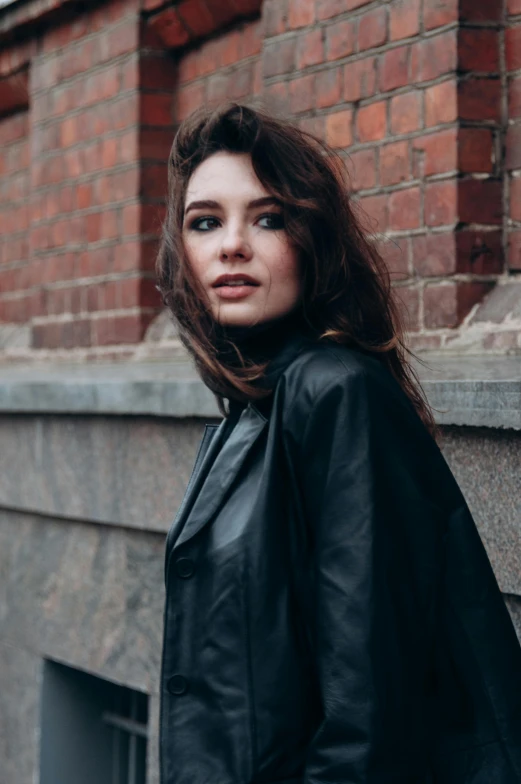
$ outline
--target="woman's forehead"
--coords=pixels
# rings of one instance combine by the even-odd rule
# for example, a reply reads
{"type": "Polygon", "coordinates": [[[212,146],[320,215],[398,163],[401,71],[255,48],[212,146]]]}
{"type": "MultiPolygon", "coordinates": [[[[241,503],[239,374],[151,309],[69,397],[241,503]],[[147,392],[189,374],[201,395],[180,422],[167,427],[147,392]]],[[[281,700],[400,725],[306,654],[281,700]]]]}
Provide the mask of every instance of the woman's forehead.
{"type": "Polygon", "coordinates": [[[270,195],[258,178],[253,168],[250,155],[246,153],[231,153],[222,151],[214,154],[203,161],[191,175],[187,188],[187,200],[201,198],[217,200],[224,196],[236,198],[254,199],[270,195]]]}

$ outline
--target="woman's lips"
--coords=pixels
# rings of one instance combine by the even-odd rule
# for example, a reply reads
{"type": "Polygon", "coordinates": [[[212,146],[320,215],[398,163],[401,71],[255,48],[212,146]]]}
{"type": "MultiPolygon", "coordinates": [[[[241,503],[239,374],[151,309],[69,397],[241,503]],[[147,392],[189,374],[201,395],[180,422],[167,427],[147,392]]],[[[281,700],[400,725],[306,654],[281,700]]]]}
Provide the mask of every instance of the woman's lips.
{"type": "Polygon", "coordinates": [[[215,293],[221,298],[233,300],[234,299],[241,299],[250,295],[259,287],[251,284],[229,285],[223,284],[225,285],[220,285],[214,288],[215,293]]]}

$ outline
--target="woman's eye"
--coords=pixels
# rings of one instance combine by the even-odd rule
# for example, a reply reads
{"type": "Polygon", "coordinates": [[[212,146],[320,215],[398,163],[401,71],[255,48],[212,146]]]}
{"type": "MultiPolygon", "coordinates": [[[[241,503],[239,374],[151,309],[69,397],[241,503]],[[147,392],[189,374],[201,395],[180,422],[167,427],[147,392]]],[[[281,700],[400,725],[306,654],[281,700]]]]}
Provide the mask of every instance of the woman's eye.
{"type": "Polygon", "coordinates": [[[270,213],[260,217],[259,221],[267,221],[267,225],[264,226],[264,228],[273,229],[280,229],[284,227],[284,220],[282,214],[278,213],[270,213]]]}
{"type": "Polygon", "coordinates": [[[218,224],[217,218],[210,217],[206,217],[202,217],[194,220],[190,226],[190,228],[200,231],[208,231],[215,227],[215,224],[213,227],[212,225],[208,226],[208,223],[218,224]]]}

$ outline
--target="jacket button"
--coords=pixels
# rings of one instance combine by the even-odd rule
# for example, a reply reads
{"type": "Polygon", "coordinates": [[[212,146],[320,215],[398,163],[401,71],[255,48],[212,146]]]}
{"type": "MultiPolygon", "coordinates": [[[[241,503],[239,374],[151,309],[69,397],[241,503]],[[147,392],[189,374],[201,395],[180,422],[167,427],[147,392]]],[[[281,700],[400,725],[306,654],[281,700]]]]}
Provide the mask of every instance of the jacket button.
{"type": "Polygon", "coordinates": [[[174,695],[180,695],[186,692],[187,688],[187,681],[183,676],[179,674],[175,674],[169,678],[167,684],[167,688],[170,693],[174,695]]]}
{"type": "Polygon", "coordinates": [[[183,578],[188,578],[192,576],[195,570],[195,566],[193,561],[188,558],[179,558],[176,562],[176,570],[178,575],[183,578]]]}

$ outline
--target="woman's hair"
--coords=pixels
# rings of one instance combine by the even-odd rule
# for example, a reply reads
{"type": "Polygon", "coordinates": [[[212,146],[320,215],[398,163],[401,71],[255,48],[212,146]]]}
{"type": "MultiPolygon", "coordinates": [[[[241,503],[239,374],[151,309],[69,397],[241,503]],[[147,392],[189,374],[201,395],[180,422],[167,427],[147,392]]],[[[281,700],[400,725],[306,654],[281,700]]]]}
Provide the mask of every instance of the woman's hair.
{"type": "Polygon", "coordinates": [[[405,354],[416,356],[403,344],[404,324],[393,295],[387,266],[355,215],[349,192],[346,169],[343,160],[321,140],[262,109],[232,102],[213,109],[200,108],[182,122],[176,134],[168,161],[168,203],[157,260],[158,287],[177,324],[180,339],[192,356],[203,379],[215,393],[222,413],[226,414],[223,398],[258,399],[270,393],[266,386],[254,383],[262,378],[267,364],[249,361],[231,341],[223,340],[223,332],[213,319],[206,295],[191,269],[182,237],[186,191],[190,177],[200,163],[216,152],[245,153],[250,155],[255,174],[266,190],[281,202],[285,228],[290,239],[298,249],[303,278],[301,309],[303,318],[317,339],[333,341],[376,354],[392,373],[412,402],[423,422],[435,438],[440,434],[417,376],[405,354]]]}

